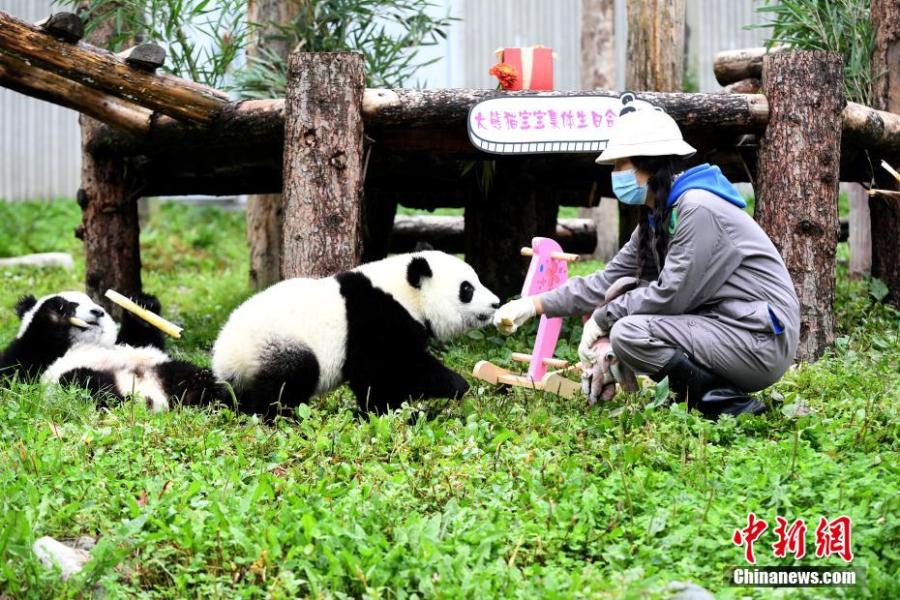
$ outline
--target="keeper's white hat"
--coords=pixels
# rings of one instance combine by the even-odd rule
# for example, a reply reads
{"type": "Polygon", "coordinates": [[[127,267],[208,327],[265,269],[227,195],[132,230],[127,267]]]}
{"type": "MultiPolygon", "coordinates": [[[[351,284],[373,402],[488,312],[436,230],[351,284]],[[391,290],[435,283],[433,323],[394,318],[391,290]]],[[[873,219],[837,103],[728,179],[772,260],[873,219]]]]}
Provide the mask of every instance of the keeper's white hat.
{"type": "Polygon", "coordinates": [[[685,157],[693,155],[697,150],[684,141],[681,131],[674,119],[661,110],[645,108],[631,110],[617,118],[608,145],[595,161],[599,164],[611,164],[617,159],[638,156],[657,156],[674,155],[685,157]]]}

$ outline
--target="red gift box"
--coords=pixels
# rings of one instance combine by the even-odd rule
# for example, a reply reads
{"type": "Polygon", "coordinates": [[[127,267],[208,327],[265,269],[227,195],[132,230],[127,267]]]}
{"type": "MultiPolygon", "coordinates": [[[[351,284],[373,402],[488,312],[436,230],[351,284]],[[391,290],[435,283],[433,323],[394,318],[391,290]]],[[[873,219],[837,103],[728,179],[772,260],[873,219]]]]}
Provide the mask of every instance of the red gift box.
{"type": "Polygon", "coordinates": [[[502,48],[498,53],[500,61],[509,65],[514,68],[518,76],[514,85],[507,89],[514,90],[553,90],[553,49],[537,46],[528,48],[502,48]]]}

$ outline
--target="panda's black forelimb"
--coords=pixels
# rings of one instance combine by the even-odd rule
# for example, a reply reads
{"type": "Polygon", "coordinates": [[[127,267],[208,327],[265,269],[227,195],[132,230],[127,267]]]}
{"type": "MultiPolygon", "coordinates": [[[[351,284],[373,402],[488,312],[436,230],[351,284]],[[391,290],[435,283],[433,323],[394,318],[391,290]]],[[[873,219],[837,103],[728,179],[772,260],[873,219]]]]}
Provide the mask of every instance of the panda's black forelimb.
{"type": "Polygon", "coordinates": [[[124,397],[118,392],[113,374],[88,368],[76,368],[65,373],[59,378],[59,383],[64,386],[75,386],[86,389],[90,394],[96,404],[101,407],[108,407],[123,401],[124,397]]]}
{"type": "MultiPolygon", "coordinates": [[[[136,347],[151,346],[163,350],[165,345],[165,337],[162,331],[128,311],[123,310],[118,336],[116,342],[118,344],[125,344],[136,347]]],[[[131,297],[134,302],[143,308],[157,314],[161,313],[161,304],[157,297],[150,294],[141,293],[131,297]]]]}
{"type": "Polygon", "coordinates": [[[436,358],[424,351],[416,360],[408,362],[393,370],[386,370],[367,381],[350,381],[350,387],[356,396],[360,409],[381,414],[400,407],[403,402],[438,398],[459,399],[469,390],[469,385],[463,377],[445,366],[436,358]]]}
{"type": "Polygon", "coordinates": [[[468,384],[461,376],[446,367],[428,351],[429,328],[414,319],[392,296],[373,286],[369,279],[359,273],[347,272],[336,276],[347,307],[347,353],[342,374],[356,397],[360,410],[379,413],[398,408],[406,401],[433,398],[460,398],[468,389],[468,384]]]}

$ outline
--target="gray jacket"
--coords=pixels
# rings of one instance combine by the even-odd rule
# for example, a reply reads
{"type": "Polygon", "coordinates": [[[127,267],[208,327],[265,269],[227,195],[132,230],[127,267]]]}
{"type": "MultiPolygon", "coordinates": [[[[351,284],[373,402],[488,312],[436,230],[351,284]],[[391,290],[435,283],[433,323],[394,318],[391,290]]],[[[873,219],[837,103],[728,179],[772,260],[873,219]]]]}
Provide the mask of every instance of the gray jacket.
{"type": "Polygon", "coordinates": [[[787,336],[793,352],[799,337],[799,302],[784,262],[768,236],[750,216],[740,208],[705,190],[689,189],[676,201],[677,227],[670,241],[665,261],[656,281],[628,292],[601,308],[605,292],[612,283],[623,276],[634,276],[637,268],[638,230],[603,270],[587,276],[570,278],[563,286],[540,296],[544,313],[551,317],[591,313],[601,327],[608,330],[617,319],[634,314],[668,315],[691,314],[710,316],[749,331],[766,332],[787,336]]]}

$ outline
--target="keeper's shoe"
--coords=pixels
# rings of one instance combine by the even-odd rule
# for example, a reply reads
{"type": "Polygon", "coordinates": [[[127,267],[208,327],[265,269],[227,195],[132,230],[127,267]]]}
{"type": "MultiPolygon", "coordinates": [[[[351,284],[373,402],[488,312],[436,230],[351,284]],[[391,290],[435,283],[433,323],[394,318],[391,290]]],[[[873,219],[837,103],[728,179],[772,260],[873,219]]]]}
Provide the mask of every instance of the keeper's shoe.
{"type": "Polygon", "coordinates": [[[678,352],[663,369],[651,378],[658,382],[668,375],[670,389],[675,393],[677,402],[687,402],[688,408],[697,410],[705,417],[711,420],[716,420],[723,414],[737,415],[745,413],[757,415],[766,411],[765,405],[755,398],[747,394],[726,380],[716,375],[696,362],[683,352],[678,352]]]}

